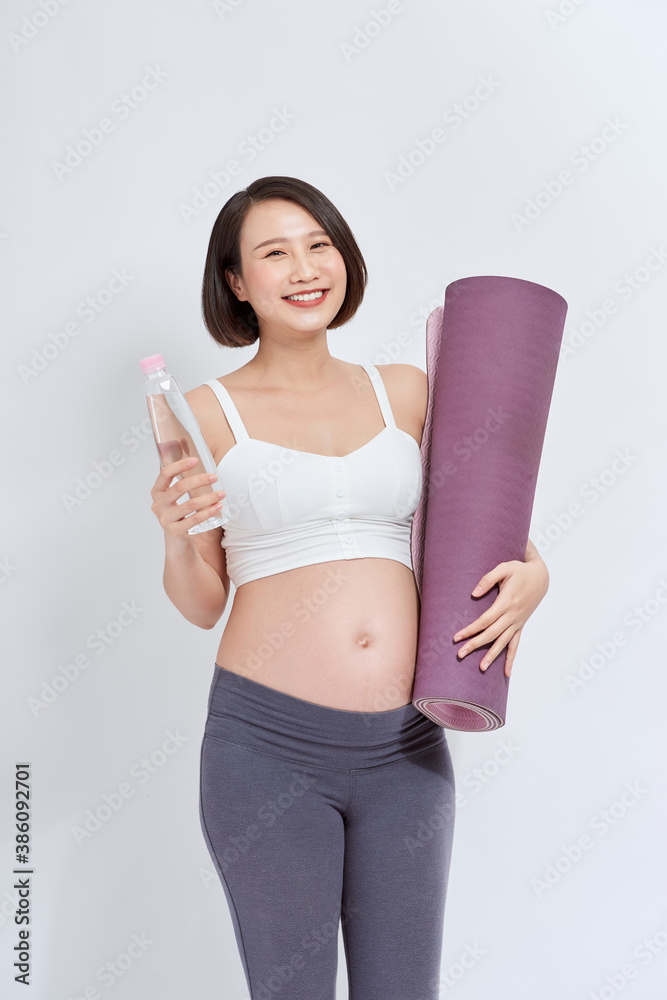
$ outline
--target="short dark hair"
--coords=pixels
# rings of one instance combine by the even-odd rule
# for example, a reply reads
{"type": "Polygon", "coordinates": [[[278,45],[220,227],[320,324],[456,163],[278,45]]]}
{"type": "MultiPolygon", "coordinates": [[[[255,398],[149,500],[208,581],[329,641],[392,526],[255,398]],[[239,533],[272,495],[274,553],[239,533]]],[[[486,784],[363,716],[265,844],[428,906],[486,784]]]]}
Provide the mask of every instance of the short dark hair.
{"type": "Polygon", "coordinates": [[[324,194],[308,182],[288,176],[271,176],[258,179],[230,197],[216,218],[209,241],[202,284],[202,312],[205,325],[214,340],[224,347],[242,347],[254,343],[260,334],[256,314],[248,302],[239,301],[227,282],[225,269],[241,276],[240,236],[247,213],[253,204],[276,198],[292,201],[306,209],[326,231],[344,259],[347,275],[346,295],[340,309],[327,328],[340,327],[353,317],[361,303],[368,278],[366,265],[352,231],[339,211],[324,194]]]}

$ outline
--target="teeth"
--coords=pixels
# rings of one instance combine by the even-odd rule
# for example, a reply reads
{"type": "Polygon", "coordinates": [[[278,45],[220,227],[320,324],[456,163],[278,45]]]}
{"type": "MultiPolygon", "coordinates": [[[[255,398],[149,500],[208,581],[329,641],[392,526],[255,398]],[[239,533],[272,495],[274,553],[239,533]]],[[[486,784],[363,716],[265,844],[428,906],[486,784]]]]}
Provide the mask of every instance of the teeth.
{"type": "Polygon", "coordinates": [[[322,290],[306,294],[298,294],[287,296],[288,299],[294,301],[309,301],[314,299],[319,298],[324,294],[322,290]]]}

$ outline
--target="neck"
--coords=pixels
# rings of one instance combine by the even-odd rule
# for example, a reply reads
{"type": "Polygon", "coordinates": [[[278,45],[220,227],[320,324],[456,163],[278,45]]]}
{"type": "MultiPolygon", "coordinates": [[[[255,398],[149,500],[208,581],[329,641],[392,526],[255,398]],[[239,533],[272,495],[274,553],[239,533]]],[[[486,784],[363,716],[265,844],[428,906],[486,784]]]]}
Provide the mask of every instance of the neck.
{"type": "Polygon", "coordinates": [[[260,381],[271,387],[301,393],[320,391],[333,382],[338,376],[340,368],[340,361],[329,354],[325,331],[311,341],[299,343],[293,341],[286,343],[260,336],[258,349],[252,360],[248,363],[260,381]]]}

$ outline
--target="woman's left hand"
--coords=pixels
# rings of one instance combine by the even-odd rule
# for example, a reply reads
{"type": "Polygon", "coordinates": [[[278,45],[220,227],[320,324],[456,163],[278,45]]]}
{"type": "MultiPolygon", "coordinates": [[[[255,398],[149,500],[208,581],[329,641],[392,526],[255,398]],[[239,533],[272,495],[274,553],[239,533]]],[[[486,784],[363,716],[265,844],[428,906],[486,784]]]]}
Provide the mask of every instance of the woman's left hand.
{"type": "Polygon", "coordinates": [[[460,660],[466,653],[495,640],[479,665],[484,671],[507,645],[505,673],[509,679],[523,626],[546,594],[549,583],[548,569],[529,538],[524,562],[516,560],[501,563],[483,576],[471,594],[475,597],[483,595],[494,585],[499,584],[499,593],[493,604],[474,621],[457,632],[454,642],[472,636],[457,653],[460,660]]]}

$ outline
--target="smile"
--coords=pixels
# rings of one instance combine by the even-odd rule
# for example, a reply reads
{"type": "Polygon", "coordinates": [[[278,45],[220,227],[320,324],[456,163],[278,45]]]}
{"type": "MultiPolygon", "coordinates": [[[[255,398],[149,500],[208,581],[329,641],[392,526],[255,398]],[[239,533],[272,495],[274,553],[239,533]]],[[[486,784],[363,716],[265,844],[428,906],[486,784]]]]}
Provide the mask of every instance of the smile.
{"type": "Polygon", "coordinates": [[[284,300],[300,307],[312,307],[313,304],[319,304],[327,295],[329,289],[321,289],[307,293],[296,293],[292,295],[284,297],[284,300]]]}

